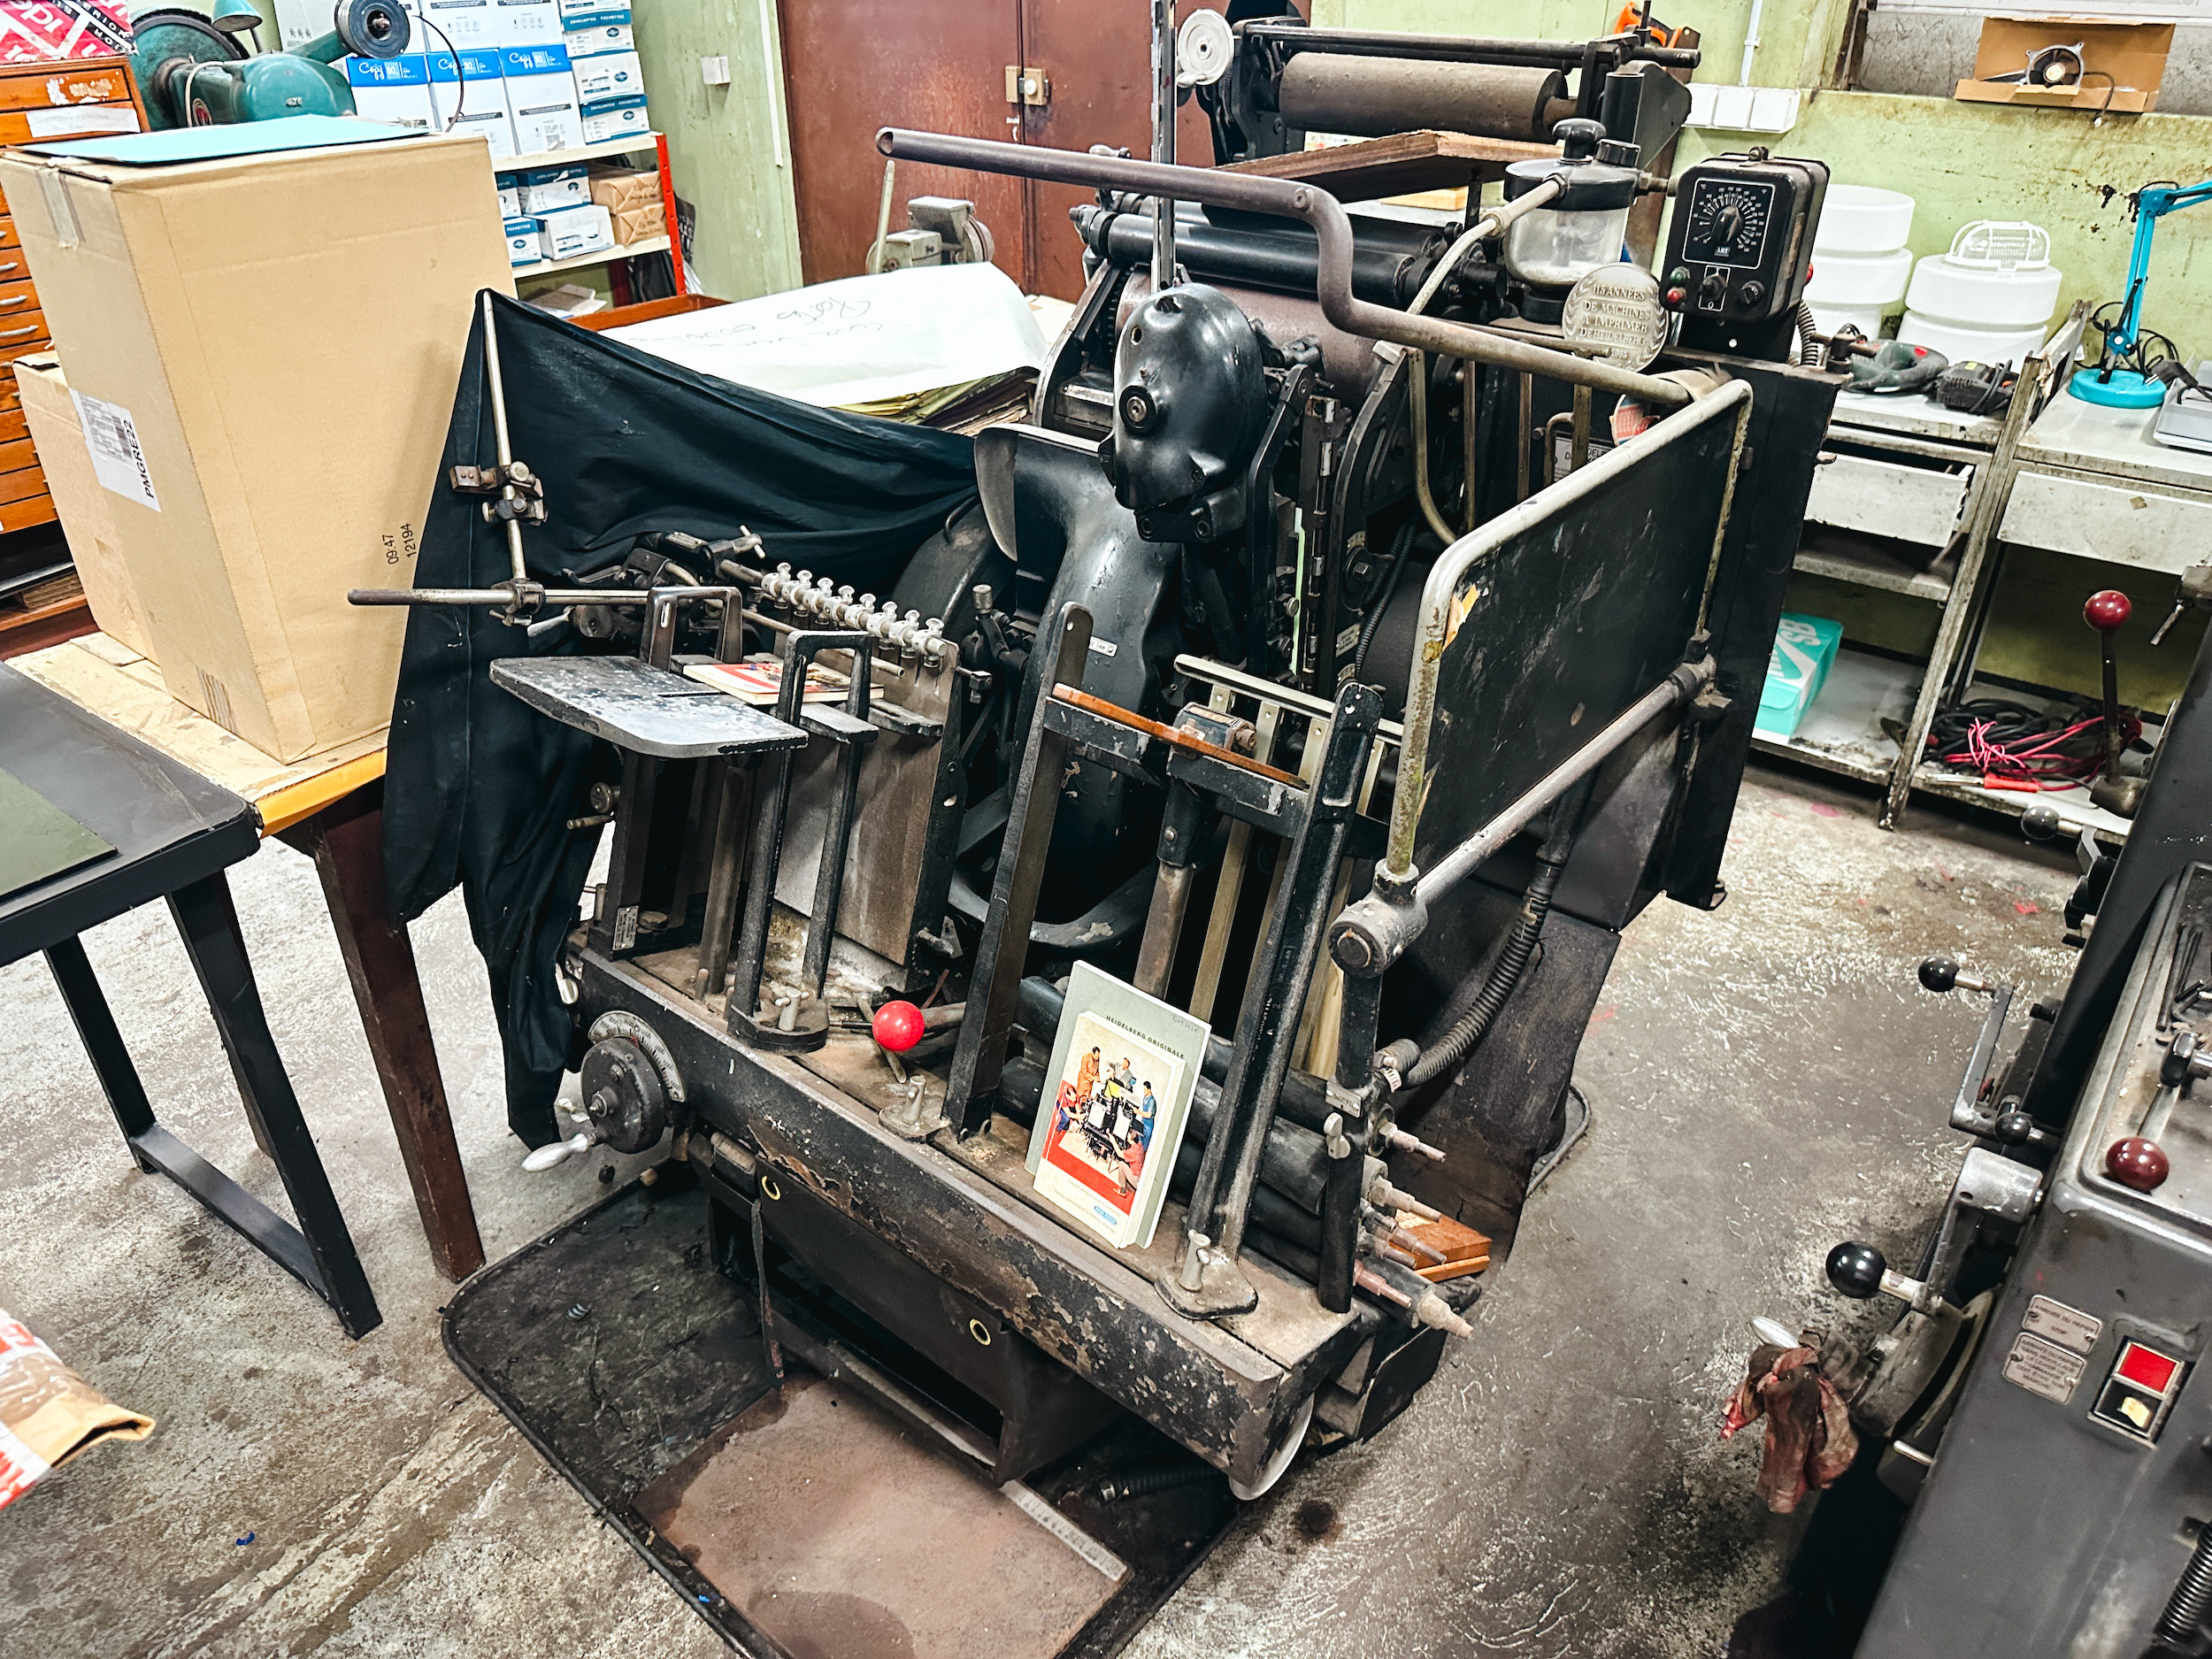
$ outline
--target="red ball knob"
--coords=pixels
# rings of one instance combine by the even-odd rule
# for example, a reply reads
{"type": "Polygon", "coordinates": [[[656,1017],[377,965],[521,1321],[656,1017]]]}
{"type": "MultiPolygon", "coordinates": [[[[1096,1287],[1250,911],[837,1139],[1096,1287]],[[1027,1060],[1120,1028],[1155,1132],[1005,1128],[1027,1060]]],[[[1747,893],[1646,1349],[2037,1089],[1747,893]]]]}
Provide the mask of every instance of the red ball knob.
{"type": "Polygon", "coordinates": [[[2108,1148],[2105,1159],[2106,1171],[2113,1180],[2146,1194],[2160,1187],[2170,1176],[2170,1159],[2155,1141],[2132,1135],[2115,1141],[2108,1148]]]}
{"type": "Polygon", "coordinates": [[[2127,595],[2118,590],[2106,589],[2093,594],[2084,606],[2084,619],[2093,627],[2101,632],[2110,633],[2124,626],[2131,616],[2131,603],[2127,595]]]}
{"type": "Polygon", "coordinates": [[[882,1004],[872,1016],[872,1031],[874,1039],[886,1051],[903,1053],[916,1047],[922,1039],[925,1030],[925,1018],[921,1010],[909,1002],[895,1000],[882,1004]]]}

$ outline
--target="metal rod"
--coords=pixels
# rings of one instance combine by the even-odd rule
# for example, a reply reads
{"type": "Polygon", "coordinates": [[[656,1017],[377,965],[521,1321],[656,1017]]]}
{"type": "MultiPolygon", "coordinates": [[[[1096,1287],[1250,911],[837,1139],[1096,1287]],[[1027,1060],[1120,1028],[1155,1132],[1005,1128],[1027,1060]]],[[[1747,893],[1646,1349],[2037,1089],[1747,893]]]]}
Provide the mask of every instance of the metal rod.
{"type": "Polygon", "coordinates": [[[1614,56],[1605,49],[1614,47],[1621,62],[1647,59],[1668,67],[1697,68],[1701,58],[1697,50],[1652,46],[1626,33],[1586,43],[1522,39],[1471,37],[1292,26],[1269,19],[1243,23],[1237,31],[1243,37],[1297,52],[1309,50],[1343,55],[1371,55],[1405,59],[1457,61],[1557,67],[1568,71],[1581,67],[1592,46],[1599,48],[1601,56],[1614,56]]]}
{"type": "MultiPolygon", "coordinates": [[[[494,419],[495,457],[503,474],[513,459],[507,412],[504,404],[503,382],[491,290],[486,288],[480,299],[484,327],[484,354],[494,419]]],[[[520,582],[527,580],[519,520],[511,518],[504,522],[513,580],[520,582]]]]}
{"type": "Polygon", "coordinates": [[[1420,876],[1416,890],[1422,904],[1432,905],[1478,868],[1580,780],[1591,773],[1610,755],[1662,716],[1684,705],[1712,681],[1717,667],[1709,656],[1671,672],[1544,779],[1420,876]]]}
{"type": "Polygon", "coordinates": [[[877,135],[879,152],[903,159],[1171,199],[1176,198],[1304,221],[1315,229],[1318,250],[1317,295],[1326,319],[1347,332],[1422,350],[1549,376],[1671,407],[1690,402],[1691,392],[1676,382],[1508,338],[1489,329],[1413,314],[1359,300],[1350,286],[1355,237],[1342,204],[1318,187],[1221,169],[1196,169],[887,127],[877,135]]]}
{"type": "MultiPolygon", "coordinates": [[[[1153,86],[1151,159],[1156,164],[1171,167],[1175,162],[1176,85],[1174,0],[1151,0],[1151,41],[1153,86]]],[[[1153,199],[1151,275],[1153,292],[1161,293],[1176,283],[1175,200],[1163,195],[1153,199]]]]}

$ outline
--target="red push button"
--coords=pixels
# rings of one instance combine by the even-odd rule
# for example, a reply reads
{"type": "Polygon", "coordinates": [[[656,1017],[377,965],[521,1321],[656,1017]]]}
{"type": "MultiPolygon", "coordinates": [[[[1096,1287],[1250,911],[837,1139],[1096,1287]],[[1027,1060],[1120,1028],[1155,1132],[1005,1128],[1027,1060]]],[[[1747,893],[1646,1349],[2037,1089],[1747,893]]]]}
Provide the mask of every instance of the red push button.
{"type": "Polygon", "coordinates": [[[2116,1371],[2116,1375],[2155,1394],[2164,1395],[2180,1368],[2180,1362],[2135,1342],[2129,1342],[2123,1348],[2116,1371]]]}
{"type": "Polygon", "coordinates": [[[2154,1443],[2162,1431],[2186,1368],[2184,1361],[2132,1340],[2124,1342],[2091,1411],[2091,1417],[2142,1443],[2154,1443]]]}

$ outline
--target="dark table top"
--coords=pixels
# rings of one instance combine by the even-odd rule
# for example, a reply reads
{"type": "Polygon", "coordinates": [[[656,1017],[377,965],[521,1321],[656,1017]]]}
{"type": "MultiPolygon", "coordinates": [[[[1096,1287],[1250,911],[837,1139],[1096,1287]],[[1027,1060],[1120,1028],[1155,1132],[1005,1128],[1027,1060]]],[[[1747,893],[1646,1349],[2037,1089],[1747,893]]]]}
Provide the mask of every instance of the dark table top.
{"type": "Polygon", "coordinates": [[[241,798],[4,664],[0,664],[0,770],[4,770],[115,847],[115,853],[0,899],[0,965],[42,949],[239,862],[255,852],[260,838],[253,808],[241,798]]]}

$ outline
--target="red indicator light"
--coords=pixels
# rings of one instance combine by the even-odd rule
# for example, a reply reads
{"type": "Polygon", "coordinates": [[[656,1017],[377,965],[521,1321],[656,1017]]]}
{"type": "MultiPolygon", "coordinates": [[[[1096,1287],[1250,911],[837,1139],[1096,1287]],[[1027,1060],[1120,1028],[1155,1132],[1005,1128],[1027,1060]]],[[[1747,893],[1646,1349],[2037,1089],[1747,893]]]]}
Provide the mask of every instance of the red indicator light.
{"type": "Polygon", "coordinates": [[[2116,1375],[2155,1394],[2163,1395],[2180,1370],[2180,1363],[2139,1344],[2130,1342],[2124,1348],[2115,1371],[2116,1375]]]}

